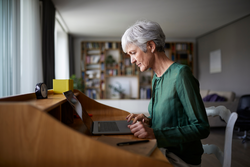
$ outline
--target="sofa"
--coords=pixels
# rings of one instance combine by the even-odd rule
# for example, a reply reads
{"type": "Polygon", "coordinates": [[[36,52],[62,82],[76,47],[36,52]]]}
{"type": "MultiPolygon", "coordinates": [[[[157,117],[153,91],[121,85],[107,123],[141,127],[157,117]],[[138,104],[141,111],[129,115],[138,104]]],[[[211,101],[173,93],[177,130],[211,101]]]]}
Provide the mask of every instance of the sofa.
{"type": "MultiPolygon", "coordinates": [[[[210,95],[215,94],[221,97],[224,97],[226,101],[215,101],[211,102],[203,101],[205,107],[207,108],[208,107],[215,106],[220,106],[220,105],[224,106],[232,112],[234,112],[237,110],[238,102],[238,101],[234,92],[232,91],[221,91],[209,90],[201,89],[200,92],[202,99],[210,95]]],[[[209,123],[211,128],[212,127],[225,127],[226,125],[226,124],[221,118],[217,116],[218,117],[208,117],[209,123]]]]}

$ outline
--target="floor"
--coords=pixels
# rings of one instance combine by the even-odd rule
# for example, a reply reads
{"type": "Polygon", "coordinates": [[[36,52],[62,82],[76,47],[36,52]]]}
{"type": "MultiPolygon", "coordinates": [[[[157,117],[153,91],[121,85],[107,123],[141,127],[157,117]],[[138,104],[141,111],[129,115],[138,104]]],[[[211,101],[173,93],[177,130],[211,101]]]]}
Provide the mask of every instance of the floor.
{"type": "MultiPolygon", "coordinates": [[[[232,158],[231,167],[250,167],[250,141],[248,141],[243,144],[241,139],[238,139],[238,135],[243,135],[243,134],[236,131],[234,133],[232,144],[232,158]]],[[[221,150],[225,149],[224,148],[224,138],[225,128],[211,128],[210,134],[209,137],[203,140],[202,141],[203,144],[214,144],[220,147],[221,150]]],[[[203,154],[202,159],[202,167],[221,167],[220,163],[216,158],[214,155],[211,155],[203,154]]]]}

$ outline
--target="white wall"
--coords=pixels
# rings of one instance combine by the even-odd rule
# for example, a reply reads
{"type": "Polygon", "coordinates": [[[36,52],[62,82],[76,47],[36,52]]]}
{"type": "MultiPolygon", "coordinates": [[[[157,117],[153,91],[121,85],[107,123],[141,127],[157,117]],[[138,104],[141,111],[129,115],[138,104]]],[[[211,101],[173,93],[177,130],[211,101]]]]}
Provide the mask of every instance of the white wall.
{"type": "Polygon", "coordinates": [[[205,89],[227,91],[235,91],[237,98],[245,94],[250,94],[250,56],[250,16],[242,19],[222,28],[201,37],[197,39],[198,57],[198,77],[200,84],[200,89],[205,89]],[[209,67],[210,67],[209,55],[211,51],[218,50],[216,49],[221,49],[222,72],[218,73],[210,73],[209,67]]]}
{"type": "Polygon", "coordinates": [[[148,107],[150,100],[112,100],[106,99],[108,100],[95,100],[98,102],[112,107],[124,110],[128,112],[133,113],[139,114],[142,113],[146,115],[148,115],[148,107]]]}

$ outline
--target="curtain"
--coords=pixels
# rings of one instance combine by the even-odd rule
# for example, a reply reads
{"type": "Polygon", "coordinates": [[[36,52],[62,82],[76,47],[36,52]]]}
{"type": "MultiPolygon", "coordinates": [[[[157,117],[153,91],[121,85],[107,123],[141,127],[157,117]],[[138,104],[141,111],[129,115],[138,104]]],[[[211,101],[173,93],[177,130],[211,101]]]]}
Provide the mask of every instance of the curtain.
{"type": "Polygon", "coordinates": [[[71,77],[74,73],[75,75],[75,69],[74,65],[75,67],[74,62],[74,49],[73,36],[69,34],[68,33],[69,48],[69,67],[70,75],[71,77]]]}
{"type": "Polygon", "coordinates": [[[41,45],[41,33],[40,6],[39,1],[31,0],[1,0],[0,3],[0,71],[0,97],[14,95],[22,93],[27,93],[34,92],[35,86],[38,82],[42,82],[42,68],[41,45]]]}
{"type": "Polygon", "coordinates": [[[12,95],[20,93],[20,0],[1,0],[0,3],[0,59],[0,97],[12,95]]]}
{"type": "Polygon", "coordinates": [[[37,0],[21,0],[21,78],[21,93],[27,93],[34,92],[36,84],[40,82],[43,82],[42,59],[41,40],[41,29],[40,12],[40,8],[39,1],[37,0]]]}
{"type": "Polygon", "coordinates": [[[43,0],[43,24],[42,29],[43,27],[42,36],[42,53],[43,57],[42,62],[43,60],[43,76],[44,82],[50,90],[51,89],[53,88],[53,79],[55,79],[55,53],[54,38],[55,18],[55,8],[51,0],[43,0]]]}

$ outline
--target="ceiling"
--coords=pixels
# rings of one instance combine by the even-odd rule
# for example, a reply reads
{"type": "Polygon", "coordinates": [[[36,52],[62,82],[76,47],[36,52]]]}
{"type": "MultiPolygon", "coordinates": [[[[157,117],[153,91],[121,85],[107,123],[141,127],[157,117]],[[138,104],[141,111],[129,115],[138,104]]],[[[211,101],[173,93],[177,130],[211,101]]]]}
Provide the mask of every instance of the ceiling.
{"type": "Polygon", "coordinates": [[[76,37],[99,38],[120,38],[128,27],[138,20],[144,19],[158,22],[161,26],[165,34],[167,39],[193,39],[203,35],[239,19],[250,14],[250,0],[170,0],[52,0],[57,10],[66,24],[69,33],[76,37]]]}

